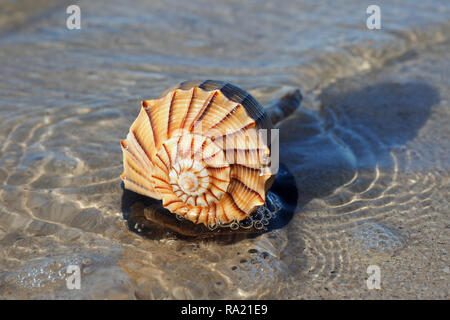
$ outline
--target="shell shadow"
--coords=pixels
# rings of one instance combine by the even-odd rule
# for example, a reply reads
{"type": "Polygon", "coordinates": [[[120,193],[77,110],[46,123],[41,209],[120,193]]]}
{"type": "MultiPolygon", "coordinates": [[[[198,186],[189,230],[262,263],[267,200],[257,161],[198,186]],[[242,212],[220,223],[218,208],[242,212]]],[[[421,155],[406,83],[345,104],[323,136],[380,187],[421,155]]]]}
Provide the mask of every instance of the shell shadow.
{"type": "Polygon", "coordinates": [[[345,114],[348,119],[359,124],[363,128],[370,130],[380,138],[384,144],[390,147],[402,145],[416,137],[419,130],[429,118],[432,106],[440,102],[441,98],[438,90],[424,82],[410,82],[406,83],[386,82],[371,85],[360,88],[354,88],[356,80],[352,80],[349,85],[343,82],[323,90],[319,97],[322,103],[321,113],[327,108],[332,108],[341,114],[345,114]],[[346,89],[348,85],[352,89],[346,89]]]}
{"type": "Polygon", "coordinates": [[[233,230],[229,228],[218,228],[211,231],[203,225],[196,225],[189,221],[176,219],[176,216],[163,207],[161,201],[144,196],[124,188],[124,184],[121,185],[123,190],[121,202],[121,208],[123,217],[127,222],[129,230],[150,239],[155,240],[172,237],[185,240],[194,241],[202,240],[213,241],[228,244],[255,237],[275,229],[281,228],[287,224],[293,216],[297,201],[298,194],[293,176],[285,165],[280,164],[278,172],[270,191],[277,195],[282,204],[281,210],[277,213],[276,218],[269,220],[269,224],[262,230],[258,230],[254,228],[233,230]]]}
{"type": "Polygon", "coordinates": [[[299,196],[296,211],[297,212],[314,198],[321,198],[332,194],[335,189],[349,182],[355,176],[355,172],[375,172],[376,167],[381,168],[392,165],[388,160],[392,148],[400,147],[414,138],[430,116],[432,106],[440,101],[440,93],[426,82],[411,82],[407,83],[385,82],[361,87],[359,79],[346,79],[325,89],[318,95],[322,105],[318,111],[299,109],[295,118],[285,120],[280,127],[280,160],[285,163],[295,178],[299,196]]]}

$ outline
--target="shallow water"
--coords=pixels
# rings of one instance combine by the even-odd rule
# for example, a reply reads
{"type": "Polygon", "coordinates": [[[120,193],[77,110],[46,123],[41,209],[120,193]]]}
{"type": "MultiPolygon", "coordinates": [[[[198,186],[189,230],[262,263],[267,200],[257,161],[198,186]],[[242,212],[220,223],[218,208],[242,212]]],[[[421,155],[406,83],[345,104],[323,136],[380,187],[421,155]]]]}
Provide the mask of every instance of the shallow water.
{"type": "Polygon", "coordinates": [[[450,7],[447,1],[379,1],[382,12],[382,30],[366,30],[366,5],[356,1],[341,1],[337,5],[319,1],[252,1],[224,1],[211,6],[211,1],[136,1],[132,7],[117,1],[79,1],[82,14],[82,30],[66,30],[65,2],[7,1],[0,5],[0,294],[1,298],[429,298],[449,298],[448,227],[449,167],[450,7]],[[158,96],[163,90],[183,80],[209,78],[230,81],[249,91],[259,102],[270,103],[287,91],[300,87],[304,96],[301,109],[280,123],[280,160],[295,180],[285,188],[298,190],[297,204],[290,220],[282,227],[252,238],[229,242],[185,240],[166,233],[154,239],[132,231],[123,217],[121,184],[122,158],[119,141],[124,138],[139,109],[139,101],[158,96]],[[67,265],[80,265],[82,274],[80,291],[66,288],[67,265]],[[382,290],[367,290],[367,266],[378,265],[382,273],[382,290]]]}

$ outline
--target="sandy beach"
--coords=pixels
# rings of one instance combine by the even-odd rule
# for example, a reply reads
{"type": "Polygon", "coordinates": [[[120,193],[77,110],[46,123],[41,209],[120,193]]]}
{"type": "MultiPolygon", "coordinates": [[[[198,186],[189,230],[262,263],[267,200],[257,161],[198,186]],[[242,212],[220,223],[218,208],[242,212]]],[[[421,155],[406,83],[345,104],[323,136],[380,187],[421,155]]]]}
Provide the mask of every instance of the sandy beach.
{"type": "Polygon", "coordinates": [[[0,299],[449,299],[450,92],[450,4],[447,0],[421,1],[378,1],[381,12],[381,29],[368,30],[366,10],[370,3],[351,0],[335,2],[307,0],[257,1],[135,1],[132,6],[118,0],[76,1],[81,11],[81,29],[68,29],[66,8],[73,3],[64,1],[5,1],[0,6],[0,299]],[[185,80],[214,79],[230,82],[247,91],[265,106],[290,91],[300,88],[303,98],[300,108],[276,124],[280,131],[280,162],[292,178],[290,185],[278,182],[275,193],[296,195],[291,217],[283,226],[253,237],[227,242],[181,238],[170,232],[140,232],[124,218],[121,142],[138,114],[142,100],[158,97],[164,90],[185,80]],[[81,273],[81,290],[67,288],[67,266],[79,266],[81,273]],[[379,271],[378,289],[367,284],[375,269],[379,271]]]}

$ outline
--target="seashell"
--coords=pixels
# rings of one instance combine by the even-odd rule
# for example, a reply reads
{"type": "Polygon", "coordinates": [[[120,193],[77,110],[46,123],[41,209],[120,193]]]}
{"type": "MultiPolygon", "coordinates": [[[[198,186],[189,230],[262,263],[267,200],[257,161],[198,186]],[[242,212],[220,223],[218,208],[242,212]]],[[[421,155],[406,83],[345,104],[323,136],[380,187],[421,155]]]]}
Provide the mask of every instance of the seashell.
{"type": "Polygon", "coordinates": [[[172,213],[198,224],[203,224],[210,228],[222,225],[229,225],[246,219],[266,201],[266,194],[274,179],[275,173],[270,171],[270,131],[272,124],[270,119],[256,100],[245,91],[229,83],[208,80],[201,82],[184,82],[167,90],[157,99],[143,101],[139,115],[132,125],[126,139],[121,141],[124,170],[121,176],[125,188],[140,194],[162,201],[162,205],[172,213]],[[268,136],[265,140],[260,129],[266,129],[268,136]]]}

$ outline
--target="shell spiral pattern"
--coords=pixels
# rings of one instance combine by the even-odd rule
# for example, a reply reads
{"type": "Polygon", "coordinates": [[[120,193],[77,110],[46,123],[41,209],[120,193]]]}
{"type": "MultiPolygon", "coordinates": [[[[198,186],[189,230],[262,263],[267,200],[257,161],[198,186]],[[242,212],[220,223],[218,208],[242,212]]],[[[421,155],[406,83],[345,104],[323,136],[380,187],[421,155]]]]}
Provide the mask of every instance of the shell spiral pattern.
{"type": "Polygon", "coordinates": [[[266,194],[275,176],[270,170],[270,137],[264,136],[269,130],[262,131],[258,129],[270,129],[272,125],[261,106],[246,92],[228,83],[208,80],[203,82],[185,82],[176,87],[167,90],[159,99],[143,101],[141,111],[131,127],[126,139],[121,141],[123,156],[124,171],[121,176],[127,189],[162,201],[163,206],[173,213],[181,216],[197,224],[201,223],[209,227],[228,224],[246,219],[259,207],[265,203],[266,194]]]}

